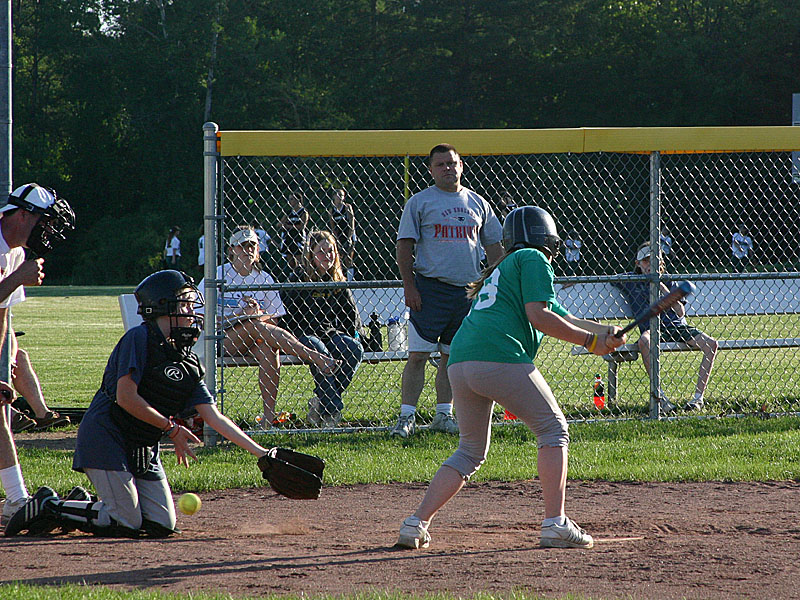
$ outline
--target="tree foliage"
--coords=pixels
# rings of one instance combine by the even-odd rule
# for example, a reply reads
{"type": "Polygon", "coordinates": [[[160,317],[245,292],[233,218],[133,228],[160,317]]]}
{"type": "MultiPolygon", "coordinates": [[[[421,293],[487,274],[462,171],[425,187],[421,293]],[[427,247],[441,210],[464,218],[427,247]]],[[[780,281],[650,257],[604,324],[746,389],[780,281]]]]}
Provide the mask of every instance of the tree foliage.
{"type": "Polygon", "coordinates": [[[189,256],[202,221],[202,122],[212,119],[226,129],[534,128],[592,126],[784,125],[790,122],[791,93],[800,91],[800,27],[800,4],[781,0],[507,0],[503,2],[423,0],[37,0],[13,3],[14,103],[14,181],[37,181],[54,187],[75,205],[79,228],[65,250],[49,258],[49,280],[65,283],[133,283],[157,264],[169,226],[180,223],[189,256]]]}

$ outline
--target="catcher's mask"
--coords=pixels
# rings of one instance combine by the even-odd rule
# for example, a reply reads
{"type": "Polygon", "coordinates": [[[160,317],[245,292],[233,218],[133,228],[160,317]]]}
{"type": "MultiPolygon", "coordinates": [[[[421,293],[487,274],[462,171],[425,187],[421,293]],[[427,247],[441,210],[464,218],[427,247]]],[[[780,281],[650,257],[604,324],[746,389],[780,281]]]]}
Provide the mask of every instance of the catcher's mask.
{"type": "Polygon", "coordinates": [[[64,198],[59,198],[53,189],[42,187],[35,183],[29,183],[15,189],[9,197],[6,205],[0,208],[0,212],[11,210],[19,208],[41,216],[31,231],[27,241],[26,246],[41,257],[48,253],[53,247],[55,243],[66,239],[66,234],[75,229],[75,215],[68,202],[64,198]]]}
{"type": "Polygon", "coordinates": [[[557,255],[562,243],[552,216],[545,210],[539,207],[531,206],[525,206],[515,209],[508,214],[503,224],[503,245],[507,253],[518,249],[527,247],[540,249],[553,258],[557,255]]]}
{"type": "Polygon", "coordinates": [[[196,310],[204,307],[204,299],[191,277],[183,272],[175,270],[163,270],[146,277],[133,292],[139,305],[138,312],[146,322],[162,316],[170,316],[170,338],[179,351],[188,352],[197,341],[203,328],[204,318],[202,314],[197,314],[196,310]]]}

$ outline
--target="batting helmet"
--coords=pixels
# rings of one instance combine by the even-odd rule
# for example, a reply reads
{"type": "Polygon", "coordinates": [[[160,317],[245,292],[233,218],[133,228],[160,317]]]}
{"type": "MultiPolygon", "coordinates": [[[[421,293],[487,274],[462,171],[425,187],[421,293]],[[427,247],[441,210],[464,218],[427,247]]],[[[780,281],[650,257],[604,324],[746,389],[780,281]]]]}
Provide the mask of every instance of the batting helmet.
{"type": "Polygon", "coordinates": [[[562,241],[558,234],[555,223],[551,215],[545,210],[539,207],[531,206],[524,206],[515,209],[509,213],[504,222],[503,231],[503,246],[507,252],[527,247],[540,249],[546,251],[553,259],[556,255],[561,245],[562,241]]]}
{"type": "Polygon", "coordinates": [[[203,328],[203,316],[195,311],[204,307],[204,299],[190,276],[181,271],[173,270],[162,270],[147,276],[135,289],[134,294],[139,305],[138,312],[145,321],[153,320],[161,316],[170,316],[170,337],[179,349],[189,349],[197,340],[203,328]],[[193,312],[180,312],[179,303],[190,303],[193,312]],[[177,318],[192,318],[189,327],[178,325],[177,318]]]}
{"type": "Polygon", "coordinates": [[[55,190],[43,187],[35,183],[29,183],[15,189],[8,198],[8,203],[0,208],[0,213],[18,208],[41,216],[29,235],[26,246],[35,252],[40,258],[52,250],[54,243],[65,239],[67,233],[75,229],[75,214],[67,201],[57,196],[55,190]]]}

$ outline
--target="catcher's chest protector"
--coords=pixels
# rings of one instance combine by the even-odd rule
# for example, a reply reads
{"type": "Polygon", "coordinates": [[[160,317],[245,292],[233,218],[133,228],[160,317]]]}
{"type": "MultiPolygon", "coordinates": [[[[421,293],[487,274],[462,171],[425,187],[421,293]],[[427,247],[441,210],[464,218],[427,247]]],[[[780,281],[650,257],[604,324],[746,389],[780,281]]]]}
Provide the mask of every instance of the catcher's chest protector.
{"type": "MultiPolygon", "coordinates": [[[[173,417],[185,407],[187,401],[204,375],[204,370],[197,356],[191,352],[186,355],[177,352],[165,339],[152,323],[147,322],[148,346],[147,359],[138,388],[139,395],[164,417],[173,417]]],[[[114,403],[111,413],[115,422],[120,428],[127,441],[136,446],[151,446],[156,444],[162,436],[161,430],[138,419],[114,403]]]]}

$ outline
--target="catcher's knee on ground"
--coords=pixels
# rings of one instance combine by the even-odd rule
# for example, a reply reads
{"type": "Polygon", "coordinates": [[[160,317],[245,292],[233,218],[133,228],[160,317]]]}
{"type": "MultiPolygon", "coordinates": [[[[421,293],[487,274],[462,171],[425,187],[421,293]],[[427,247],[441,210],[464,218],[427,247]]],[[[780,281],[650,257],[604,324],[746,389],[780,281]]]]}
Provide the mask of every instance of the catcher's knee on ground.
{"type": "Polygon", "coordinates": [[[443,466],[447,466],[457,471],[462,476],[465,481],[469,480],[485,461],[487,455],[480,456],[472,454],[460,447],[448,458],[444,461],[443,466]]]}

